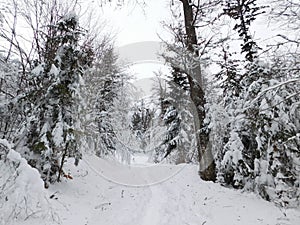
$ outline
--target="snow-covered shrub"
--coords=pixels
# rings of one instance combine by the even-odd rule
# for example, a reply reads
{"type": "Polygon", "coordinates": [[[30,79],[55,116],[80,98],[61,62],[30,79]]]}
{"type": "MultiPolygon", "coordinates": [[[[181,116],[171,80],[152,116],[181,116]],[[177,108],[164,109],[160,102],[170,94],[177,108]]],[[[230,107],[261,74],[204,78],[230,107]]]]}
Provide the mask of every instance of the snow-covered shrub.
{"type": "Polygon", "coordinates": [[[15,221],[21,221],[30,218],[45,218],[49,219],[48,216],[50,211],[44,190],[43,182],[40,178],[39,172],[35,169],[28,165],[27,161],[18,153],[12,149],[9,143],[4,139],[0,139],[0,169],[1,173],[0,178],[0,225],[13,225],[15,221]]]}
{"type": "Polygon", "coordinates": [[[227,143],[224,147],[224,154],[223,158],[221,162],[220,169],[222,171],[223,182],[230,184],[234,187],[237,188],[243,188],[245,185],[245,181],[244,177],[248,177],[250,174],[251,169],[249,167],[244,161],[243,156],[242,154],[244,150],[244,146],[238,135],[235,131],[231,131],[229,140],[227,143]]]}
{"type": "Polygon", "coordinates": [[[243,188],[247,190],[255,191],[260,194],[263,198],[276,202],[282,205],[294,206],[299,204],[299,189],[300,175],[299,165],[300,153],[299,124],[300,98],[297,89],[299,81],[299,75],[295,74],[286,74],[286,70],[276,64],[267,64],[258,61],[248,64],[245,68],[245,72],[241,75],[242,79],[239,85],[241,91],[236,98],[231,98],[231,101],[225,101],[224,108],[229,118],[229,122],[225,123],[229,131],[229,136],[225,136],[225,140],[223,150],[218,152],[218,177],[220,182],[232,185],[237,188],[243,188]]]}

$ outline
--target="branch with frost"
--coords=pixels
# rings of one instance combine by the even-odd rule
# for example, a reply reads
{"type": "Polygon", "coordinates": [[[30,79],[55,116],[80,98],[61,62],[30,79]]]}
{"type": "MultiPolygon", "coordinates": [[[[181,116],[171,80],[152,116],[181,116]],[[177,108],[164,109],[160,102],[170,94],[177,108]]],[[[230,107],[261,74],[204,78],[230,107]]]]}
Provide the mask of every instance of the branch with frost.
{"type": "Polygon", "coordinates": [[[293,40],[284,35],[280,34],[275,35],[279,37],[280,37],[289,42],[296,43],[296,44],[300,44],[300,40],[293,40]]]}
{"type": "MultiPolygon", "coordinates": [[[[262,91],[261,92],[257,97],[250,102],[250,106],[251,105],[253,104],[267,92],[271,90],[276,89],[282,86],[286,85],[290,83],[294,83],[295,81],[295,83],[300,82],[300,78],[294,78],[296,79],[291,79],[287,81],[279,83],[280,84],[275,85],[265,89],[262,91]]],[[[300,93],[298,92],[295,93],[290,96],[288,96],[288,99],[295,96],[296,95],[300,93]]]]}

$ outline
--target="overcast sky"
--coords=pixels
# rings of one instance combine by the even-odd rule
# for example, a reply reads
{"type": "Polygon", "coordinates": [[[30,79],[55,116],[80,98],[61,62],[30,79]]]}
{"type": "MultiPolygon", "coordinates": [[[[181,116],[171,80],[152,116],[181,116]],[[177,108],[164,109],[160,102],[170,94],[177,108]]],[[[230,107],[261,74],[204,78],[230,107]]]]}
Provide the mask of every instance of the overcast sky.
{"type": "MultiPolygon", "coordinates": [[[[121,7],[117,7],[109,4],[104,7],[99,7],[99,0],[90,0],[92,4],[90,4],[97,12],[100,16],[106,20],[106,26],[105,30],[115,34],[116,46],[121,47],[127,46],[134,43],[146,41],[160,41],[158,34],[164,39],[167,39],[168,35],[167,31],[162,26],[161,21],[170,20],[171,15],[170,10],[170,0],[146,0],[146,6],[141,6],[133,4],[126,4],[121,7]]],[[[261,45],[268,44],[269,38],[277,32],[273,29],[269,28],[263,18],[254,22],[251,28],[256,31],[254,32],[255,38],[260,39],[261,45]]],[[[157,70],[162,68],[161,63],[152,63],[147,65],[140,63],[131,67],[132,72],[136,74],[138,78],[149,77],[153,75],[153,70],[157,71],[157,70]]],[[[147,51],[141,48],[139,49],[134,49],[126,53],[128,54],[139,54],[148,55],[147,51]]],[[[239,44],[236,48],[238,52],[240,49],[239,44]]]]}
{"type": "Polygon", "coordinates": [[[99,4],[100,0],[90,0],[89,7],[95,10],[95,14],[99,14],[102,19],[103,17],[106,21],[106,30],[111,31],[116,34],[116,45],[121,46],[129,44],[134,42],[149,41],[158,41],[160,40],[157,34],[163,35],[164,31],[161,27],[160,22],[168,18],[170,14],[169,5],[171,0],[152,0],[146,1],[146,5],[142,6],[134,4],[125,4],[121,6],[123,7],[118,7],[114,4],[109,4],[109,2],[106,6],[100,7],[99,4]]]}
{"type": "MultiPolygon", "coordinates": [[[[147,54],[153,60],[153,50],[157,45],[153,44],[153,49],[149,45],[149,41],[156,42],[160,42],[160,37],[164,39],[167,38],[168,34],[162,26],[161,22],[170,18],[170,12],[169,8],[170,0],[152,0],[147,2],[147,5],[143,7],[138,5],[131,4],[116,8],[112,5],[108,5],[101,9],[100,14],[106,21],[106,30],[115,34],[116,46],[124,49],[124,46],[127,52],[123,52],[121,56],[135,55],[135,58],[137,62],[140,54],[141,58],[147,58],[147,54]],[[141,47],[137,48],[132,48],[130,45],[139,42],[141,47]],[[146,42],[144,48],[142,46],[144,41],[146,42]]],[[[141,61],[130,67],[130,73],[134,74],[137,79],[141,79],[154,76],[154,71],[162,70],[166,71],[166,68],[158,60],[156,64],[155,61],[145,63],[141,61]]]]}

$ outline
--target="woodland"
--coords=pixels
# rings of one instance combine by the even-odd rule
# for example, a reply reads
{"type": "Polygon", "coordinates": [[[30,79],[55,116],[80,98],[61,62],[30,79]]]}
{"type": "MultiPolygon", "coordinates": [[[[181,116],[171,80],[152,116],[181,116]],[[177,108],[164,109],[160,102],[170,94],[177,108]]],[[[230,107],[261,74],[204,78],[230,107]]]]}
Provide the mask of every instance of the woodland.
{"type": "MultiPolygon", "coordinates": [[[[102,31],[100,25],[91,18],[92,13],[79,11],[82,2],[75,0],[13,0],[0,2],[0,178],[0,208],[25,165],[38,172],[45,188],[73,177],[65,171],[66,162],[73,157],[75,168],[88,153],[104,159],[108,157],[130,164],[134,153],[139,152],[147,155],[151,164],[192,164],[198,166],[199,179],[218,183],[225,187],[251,192],[281,207],[299,207],[300,186],[300,4],[298,0],[168,0],[172,21],[162,22],[162,26],[169,32],[171,39],[163,40],[166,50],[162,55],[169,69],[169,74],[157,73],[154,78],[155,84],[152,95],[139,99],[134,98],[136,91],[131,82],[132,77],[119,64],[112,35],[102,31]],[[255,22],[264,21],[263,26],[273,29],[275,35],[265,40],[256,38],[255,22]],[[12,158],[12,153],[19,155],[12,158]]],[[[123,7],[127,4],[135,4],[139,7],[146,7],[147,0],[99,1],[99,6],[123,7]]]]}

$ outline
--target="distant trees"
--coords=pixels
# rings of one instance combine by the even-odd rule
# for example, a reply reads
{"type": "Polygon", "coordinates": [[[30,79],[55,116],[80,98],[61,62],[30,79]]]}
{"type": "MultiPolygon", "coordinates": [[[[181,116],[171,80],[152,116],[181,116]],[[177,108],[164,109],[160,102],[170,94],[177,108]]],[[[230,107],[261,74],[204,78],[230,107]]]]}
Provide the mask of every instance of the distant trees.
{"type": "MultiPolygon", "coordinates": [[[[146,152],[146,147],[149,143],[149,132],[153,118],[154,114],[153,109],[150,108],[149,104],[146,103],[144,98],[136,102],[132,110],[131,111],[132,114],[131,119],[131,128],[136,138],[140,143],[140,147],[142,151],[146,152]]],[[[147,98],[146,101],[148,100],[147,98]]]]}
{"type": "Polygon", "coordinates": [[[150,110],[145,104],[143,99],[141,99],[140,104],[137,105],[137,107],[136,111],[133,111],[132,119],[131,124],[132,122],[132,130],[136,132],[137,137],[138,137],[148,129],[150,125],[152,115],[150,110]]]}

